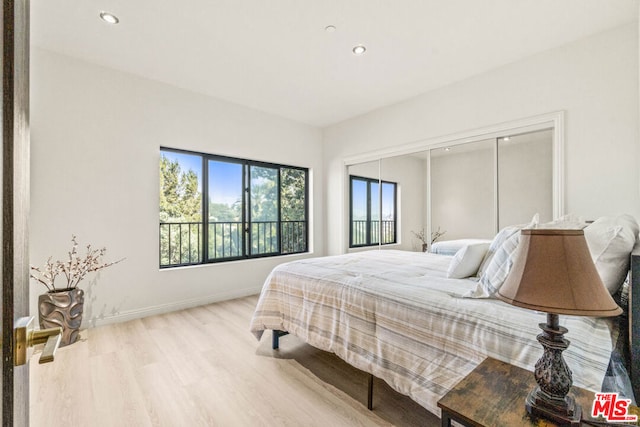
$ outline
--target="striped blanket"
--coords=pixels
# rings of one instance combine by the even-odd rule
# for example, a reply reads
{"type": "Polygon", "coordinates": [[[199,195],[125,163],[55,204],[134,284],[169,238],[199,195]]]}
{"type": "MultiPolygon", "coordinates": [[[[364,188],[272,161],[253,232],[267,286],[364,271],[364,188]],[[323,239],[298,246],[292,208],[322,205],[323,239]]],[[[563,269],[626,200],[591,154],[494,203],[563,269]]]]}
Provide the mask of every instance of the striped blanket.
{"type": "MultiPolygon", "coordinates": [[[[450,389],[488,356],[531,370],[543,351],[536,338],[540,331],[538,324],[546,321],[545,314],[519,308],[491,299],[470,299],[460,297],[477,283],[470,279],[446,279],[446,272],[451,256],[389,250],[375,250],[345,255],[309,259],[283,264],[275,268],[266,280],[249,328],[259,340],[265,330],[276,329],[290,332],[317,348],[334,353],[353,366],[384,380],[398,392],[407,395],[433,413],[438,414],[437,401],[450,389]]],[[[595,391],[600,390],[612,350],[611,323],[605,319],[567,316],[560,316],[560,323],[570,331],[565,335],[572,343],[563,356],[572,370],[575,385],[595,391]]]]}

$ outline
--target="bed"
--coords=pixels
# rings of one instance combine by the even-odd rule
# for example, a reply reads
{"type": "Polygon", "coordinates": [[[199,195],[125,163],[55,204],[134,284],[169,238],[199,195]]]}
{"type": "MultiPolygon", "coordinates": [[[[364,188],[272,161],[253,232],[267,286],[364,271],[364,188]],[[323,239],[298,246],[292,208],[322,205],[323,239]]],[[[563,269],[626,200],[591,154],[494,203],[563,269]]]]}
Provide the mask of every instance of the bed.
{"type": "MultiPolygon", "coordinates": [[[[315,347],[334,353],[351,365],[384,380],[397,391],[408,396],[433,413],[440,414],[436,403],[444,394],[488,356],[531,370],[543,351],[535,337],[539,332],[538,323],[545,322],[545,314],[517,308],[495,299],[486,298],[478,299],[462,297],[478,287],[478,278],[451,279],[446,276],[454,256],[390,250],[374,250],[357,253],[302,260],[280,265],[271,272],[265,283],[249,328],[259,340],[266,330],[273,330],[276,340],[282,330],[293,334],[315,347]]],[[[570,330],[566,337],[572,342],[563,355],[574,373],[574,385],[599,392],[607,375],[611,375],[610,363],[620,330],[615,319],[566,316],[560,316],[561,325],[570,330]]],[[[633,358],[639,352],[630,350],[622,358],[634,376],[638,361],[633,358]]],[[[629,290],[630,307],[640,299],[636,294],[640,287],[630,283],[629,290]]],[[[637,281],[640,262],[631,266],[631,282],[637,281]]],[[[630,342],[638,344],[636,324],[629,330],[630,342]]],[[[628,317],[635,322],[633,309],[628,317]]]]}

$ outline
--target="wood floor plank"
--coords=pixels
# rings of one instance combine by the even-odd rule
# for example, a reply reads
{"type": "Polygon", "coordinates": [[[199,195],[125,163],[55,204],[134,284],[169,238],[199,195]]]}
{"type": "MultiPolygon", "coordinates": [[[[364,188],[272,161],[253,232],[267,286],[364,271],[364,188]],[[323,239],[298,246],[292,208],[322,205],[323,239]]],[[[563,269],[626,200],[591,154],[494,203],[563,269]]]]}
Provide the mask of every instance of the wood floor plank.
{"type": "Polygon", "coordinates": [[[192,347],[189,339],[180,335],[176,335],[174,331],[163,329],[150,330],[149,335],[153,338],[158,347],[164,361],[163,365],[174,373],[182,386],[196,382],[207,376],[215,376],[218,372],[212,364],[204,357],[203,352],[197,350],[192,347]]]}
{"type": "Polygon", "coordinates": [[[37,351],[30,362],[30,414],[31,424],[35,426],[43,425],[76,426],[90,425],[94,412],[95,399],[92,392],[87,340],[82,340],[70,346],[61,348],[57,351],[54,363],[39,365],[37,359],[41,355],[37,351]]]}
{"type": "Polygon", "coordinates": [[[179,383],[178,379],[172,370],[168,369],[166,365],[157,363],[144,366],[136,371],[136,379],[140,387],[144,392],[145,405],[153,426],[193,426],[206,425],[206,420],[195,410],[195,404],[185,389],[179,383]]]}
{"type": "MultiPolygon", "coordinates": [[[[122,350],[129,360],[134,366],[139,367],[154,363],[158,363],[161,359],[158,346],[152,339],[148,330],[140,319],[117,325],[121,333],[119,342],[117,344],[118,348],[122,350]]],[[[90,342],[93,338],[93,334],[89,334],[90,342]]]]}
{"type": "Polygon", "coordinates": [[[54,363],[39,366],[35,359],[31,362],[31,418],[33,426],[274,426],[422,426],[439,425],[439,419],[406,397],[396,393],[380,380],[375,381],[374,412],[366,409],[367,374],[352,367],[333,355],[317,349],[290,335],[282,338],[280,350],[271,350],[269,333],[259,343],[249,331],[249,322],[257,301],[257,295],[243,298],[82,331],[82,341],[59,350],[54,363]],[[50,416],[61,411],[59,418],[50,416]]]}
{"type": "Polygon", "coordinates": [[[91,372],[92,394],[94,401],[99,404],[94,406],[92,417],[94,426],[110,426],[116,424],[124,426],[152,426],[151,421],[145,407],[145,401],[141,390],[134,376],[134,368],[122,352],[112,352],[91,357],[91,372]],[[114,421],[114,414],[118,415],[114,421]]]}
{"type": "Polygon", "coordinates": [[[120,324],[115,324],[113,325],[96,327],[82,331],[81,336],[83,339],[87,340],[89,351],[91,355],[99,354],[103,354],[115,351],[120,348],[122,339],[120,336],[120,324]],[[88,339],[89,335],[92,339],[88,339]]]}
{"type": "Polygon", "coordinates": [[[214,378],[205,378],[186,387],[187,391],[195,403],[198,408],[205,408],[208,415],[208,425],[213,426],[228,426],[232,425],[243,426],[252,426],[269,425],[269,420],[263,418],[262,414],[234,387],[232,378],[225,378],[221,375],[214,378]]]}

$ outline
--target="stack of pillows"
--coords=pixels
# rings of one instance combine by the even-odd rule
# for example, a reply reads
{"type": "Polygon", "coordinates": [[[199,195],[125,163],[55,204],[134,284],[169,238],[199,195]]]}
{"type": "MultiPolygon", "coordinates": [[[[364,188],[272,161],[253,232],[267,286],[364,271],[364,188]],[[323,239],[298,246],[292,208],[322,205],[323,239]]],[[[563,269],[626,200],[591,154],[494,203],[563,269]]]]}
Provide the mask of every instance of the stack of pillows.
{"type": "Polygon", "coordinates": [[[630,255],[638,237],[639,227],[633,216],[627,214],[600,218],[589,224],[569,216],[564,217],[550,223],[539,224],[537,213],[530,223],[502,228],[491,243],[481,242],[471,243],[459,249],[451,260],[447,273],[448,278],[464,278],[477,276],[479,279],[475,288],[466,293],[463,297],[478,298],[492,298],[504,282],[513,264],[515,254],[520,238],[520,231],[525,228],[554,229],[584,229],[585,237],[595,266],[605,286],[612,295],[619,289],[628,273],[630,255]]]}

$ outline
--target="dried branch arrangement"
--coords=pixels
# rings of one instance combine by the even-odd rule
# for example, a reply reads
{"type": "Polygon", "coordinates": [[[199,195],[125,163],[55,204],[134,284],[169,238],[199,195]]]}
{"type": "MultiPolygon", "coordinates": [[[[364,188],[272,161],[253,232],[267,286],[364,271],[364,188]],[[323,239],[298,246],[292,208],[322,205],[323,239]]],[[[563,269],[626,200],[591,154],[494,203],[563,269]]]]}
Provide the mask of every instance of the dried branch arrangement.
{"type": "Polygon", "coordinates": [[[446,234],[446,229],[445,231],[441,231],[439,226],[438,229],[436,231],[432,232],[431,238],[431,242],[432,244],[434,243],[441,237],[445,234],[446,234]]]}
{"type": "Polygon", "coordinates": [[[86,253],[83,258],[78,255],[78,244],[75,236],[72,236],[72,248],[68,255],[68,259],[53,261],[50,256],[43,268],[32,266],[30,268],[31,272],[30,277],[45,286],[49,292],[53,292],[64,290],[75,289],[88,273],[99,271],[122,261],[125,258],[112,262],[104,262],[102,259],[106,252],[106,248],[93,249],[91,245],[86,245],[86,253]],[[61,275],[65,277],[66,282],[63,287],[55,287],[56,278],[61,275]]]}
{"type": "MultiPolygon", "coordinates": [[[[411,232],[416,238],[422,242],[422,244],[428,244],[427,240],[426,233],[424,229],[423,229],[419,232],[411,231],[411,232]]],[[[432,232],[431,235],[431,245],[435,242],[446,233],[446,230],[442,232],[439,226],[437,230],[432,232]]]]}

